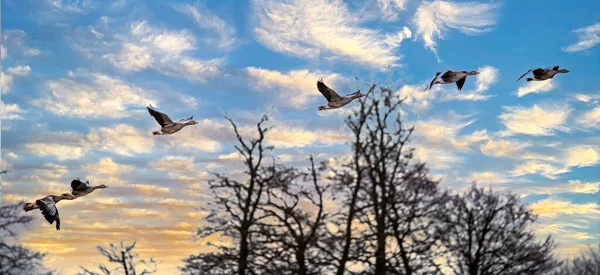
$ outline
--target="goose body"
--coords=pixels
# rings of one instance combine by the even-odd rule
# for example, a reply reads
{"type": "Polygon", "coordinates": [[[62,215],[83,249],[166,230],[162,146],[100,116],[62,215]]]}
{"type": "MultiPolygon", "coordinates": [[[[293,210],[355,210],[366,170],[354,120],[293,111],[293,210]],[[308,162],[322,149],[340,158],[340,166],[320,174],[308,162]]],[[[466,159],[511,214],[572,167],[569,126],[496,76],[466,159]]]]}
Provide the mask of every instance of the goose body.
{"type": "Polygon", "coordinates": [[[75,179],[71,182],[72,193],[71,191],[72,196],[79,197],[84,196],[92,192],[97,189],[100,189],[107,188],[107,186],[103,184],[96,186],[91,186],[89,182],[90,181],[83,182],[79,180],[79,178],[75,179]]]}
{"type": "Polygon", "coordinates": [[[480,73],[476,71],[467,72],[469,71],[459,71],[443,70],[445,71],[435,73],[436,75],[430,84],[429,89],[431,89],[433,85],[438,84],[447,84],[456,83],[458,90],[461,91],[464,84],[468,75],[476,75],[480,73]]]}
{"type": "Polygon", "coordinates": [[[550,66],[552,67],[544,68],[546,69],[542,68],[531,69],[519,77],[518,81],[526,75],[531,72],[533,72],[533,78],[529,78],[525,79],[529,82],[530,81],[542,81],[554,78],[558,73],[566,73],[570,72],[569,70],[565,69],[559,69],[559,66],[550,66]]]}
{"type": "Polygon", "coordinates": [[[151,116],[153,116],[159,125],[161,126],[161,130],[153,132],[153,135],[164,135],[173,134],[179,131],[186,126],[191,125],[198,124],[198,122],[193,120],[193,116],[188,118],[181,119],[174,122],[165,114],[161,112],[154,110],[151,106],[147,108],[151,116]]]}
{"type": "Polygon", "coordinates": [[[336,109],[344,106],[351,102],[355,99],[366,96],[360,92],[360,90],[354,93],[348,94],[344,96],[341,96],[332,89],[325,85],[322,79],[317,80],[317,88],[322,95],[328,100],[328,104],[323,106],[319,106],[319,110],[336,109]]]}
{"type": "Polygon", "coordinates": [[[64,199],[71,200],[75,199],[76,197],[68,193],[65,193],[60,196],[50,195],[35,201],[35,204],[29,203],[24,206],[24,211],[28,212],[34,209],[39,209],[44,217],[48,223],[52,224],[56,222],[55,226],[57,231],[60,230],[60,219],[58,210],[56,204],[60,201],[64,199]]]}

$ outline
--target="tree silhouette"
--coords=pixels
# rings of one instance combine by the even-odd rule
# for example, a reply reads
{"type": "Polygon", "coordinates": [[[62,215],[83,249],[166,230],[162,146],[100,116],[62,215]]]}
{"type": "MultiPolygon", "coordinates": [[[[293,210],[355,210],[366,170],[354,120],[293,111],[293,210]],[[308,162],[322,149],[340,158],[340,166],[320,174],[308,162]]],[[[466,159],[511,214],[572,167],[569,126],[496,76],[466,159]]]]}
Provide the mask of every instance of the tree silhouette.
{"type": "Polygon", "coordinates": [[[262,271],[271,274],[275,273],[284,274],[323,274],[329,265],[320,254],[324,252],[319,244],[325,232],[324,224],[328,217],[324,210],[326,187],[319,183],[319,172],[327,169],[324,163],[317,171],[312,156],[310,160],[311,165],[309,173],[300,172],[295,168],[278,167],[271,183],[267,187],[267,201],[259,206],[266,215],[260,223],[263,241],[269,245],[263,256],[268,264],[263,266],[262,271]]]}
{"type": "Polygon", "coordinates": [[[340,189],[346,189],[346,212],[343,216],[345,227],[342,231],[343,246],[336,270],[336,274],[346,274],[348,262],[359,263],[365,266],[363,271],[373,274],[408,274],[438,271],[438,266],[433,262],[435,251],[434,218],[444,195],[437,190],[438,183],[428,178],[426,165],[413,161],[413,149],[407,145],[414,128],[405,128],[400,110],[403,100],[398,98],[392,90],[381,86],[377,91],[374,84],[356,112],[346,120],[354,139],[352,146],[353,159],[345,167],[345,171],[336,178],[340,189]],[[366,230],[353,233],[358,224],[366,225],[366,230]]]}
{"type": "Polygon", "coordinates": [[[33,217],[22,215],[23,202],[16,204],[8,204],[0,206],[0,274],[14,275],[43,274],[53,274],[49,271],[44,271],[43,260],[46,254],[31,250],[23,246],[18,243],[18,235],[15,229],[21,227],[28,225],[33,221],[33,217]]]}
{"type": "Polygon", "coordinates": [[[152,258],[147,259],[140,259],[139,254],[134,251],[136,243],[128,244],[121,242],[118,246],[112,243],[109,243],[108,247],[97,245],[97,249],[100,253],[114,268],[110,268],[104,264],[99,264],[98,266],[99,272],[89,270],[84,267],[80,266],[81,270],[78,274],[83,275],[113,275],[117,274],[132,275],[144,275],[156,273],[157,269],[156,261],[152,258]]]}
{"type": "Polygon", "coordinates": [[[557,269],[553,274],[556,275],[593,275],[600,274],[600,244],[596,244],[595,248],[591,247],[584,251],[580,253],[580,255],[566,262],[557,269]]]}
{"type": "Polygon", "coordinates": [[[461,195],[456,195],[445,204],[445,211],[441,212],[439,218],[441,222],[438,226],[438,232],[443,243],[449,254],[447,258],[447,265],[456,274],[484,275],[491,274],[546,274],[552,270],[559,264],[554,258],[552,253],[554,246],[553,241],[550,236],[542,243],[535,242],[535,236],[530,227],[537,218],[525,205],[521,204],[516,194],[502,194],[484,190],[473,185],[470,190],[461,195]]]}
{"type": "Polygon", "coordinates": [[[244,181],[239,181],[222,174],[215,174],[216,179],[209,181],[209,186],[213,193],[216,202],[208,205],[210,213],[205,219],[206,225],[198,229],[197,234],[198,239],[214,235],[230,238],[234,243],[234,247],[221,244],[215,245],[219,253],[193,255],[183,260],[185,264],[181,271],[188,274],[235,274],[244,275],[257,269],[259,260],[256,256],[260,249],[258,241],[252,242],[261,235],[256,224],[265,215],[260,209],[260,205],[266,198],[265,194],[268,183],[273,179],[275,166],[264,167],[265,152],[269,151],[273,147],[264,145],[264,138],[269,129],[263,125],[269,119],[265,115],[257,124],[258,137],[253,139],[249,142],[245,141],[239,132],[237,125],[230,119],[226,117],[232,125],[238,144],[235,148],[243,156],[248,179],[244,181]]]}

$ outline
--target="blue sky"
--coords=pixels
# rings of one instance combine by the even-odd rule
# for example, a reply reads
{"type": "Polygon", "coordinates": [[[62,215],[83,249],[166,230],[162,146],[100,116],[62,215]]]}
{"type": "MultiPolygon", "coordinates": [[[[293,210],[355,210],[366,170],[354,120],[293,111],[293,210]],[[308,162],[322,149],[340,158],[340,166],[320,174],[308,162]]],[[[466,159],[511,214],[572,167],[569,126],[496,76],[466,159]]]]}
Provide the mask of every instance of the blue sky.
{"type": "Polygon", "coordinates": [[[370,0],[365,1],[317,0],[295,1],[128,1],[30,1],[2,0],[2,6],[2,166],[15,170],[2,178],[2,202],[10,203],[68,191],[70,180],[76,177],[111,186],[81,200],[60,203],[64,226],[59,235],[42,221],[22,233],[25,244],[51,252],[51,265],[69,274],[74,270],[69,261],[95,256],[94,244],[138,238],[142,254],[158,256],[158,250],[170,252],[161,265],[161,270],[174,270],[180,259],[203,248],[202,242],[192,243],[188,239],[204,213],[193,209],[199,200],[206,200],[202,183],[213,170],[240,173],[230,128],[221,115],[227,114],[240,123],[243,133],[252,134],[253,125],[263,113],[271,113],[274,129],[270,138],[279,161],[292,165],[304,164],[310,154],[335,164],[348,153],[348,133],[342,121],[356,104],[321,113],[316,108],[327,103],[315,88],[318,77],[342,94],[368,89],[370,83],[386,84],[389,78],[391,87],[407,99],[403,110],[417,129],[413,139],[419,159],[427,162],[434,176],[441,178],[443,185],[460,192],[474,180],[495,189],[518,192],[540,217],[539,234],[554,234],[562,254],[574,253],[600,238],[599,207],[600,119],[599,52],[600,35],[599,2],[593,1],[462,1],[370,0]],[[193,115],[200,123],[171,136],[151,136],[157,125],[144,108],[149,102],[175,119],[193,115]],[[453,84],[424,89],[436,72],[443,70],[479,70],[479,76],[469,76],[461,93],[453,84]],[[572,71],[545,82],[515,82],[527,69],[557,65],[572,71]]]}

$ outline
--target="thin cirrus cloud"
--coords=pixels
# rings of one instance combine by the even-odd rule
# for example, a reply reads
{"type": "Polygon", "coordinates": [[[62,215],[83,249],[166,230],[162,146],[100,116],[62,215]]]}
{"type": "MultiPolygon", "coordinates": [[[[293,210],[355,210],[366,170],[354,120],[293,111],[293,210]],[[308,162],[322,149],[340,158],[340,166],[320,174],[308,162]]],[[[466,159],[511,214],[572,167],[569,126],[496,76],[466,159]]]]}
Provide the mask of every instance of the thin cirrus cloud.
{"type": "Polygon", "coordinates": [[[200,29],[213,33],[215,37],[208,36],[203,38],[203,44],[225,50],[229,50],[232,49],[236,42],[236,29],[220,17],[210,12],[206,6],[202,2],[198,2],[193,5],[191,4],[176,4],[172,6],[175,10],[192,18],[200,29]]]}
{"type": "Polygon", "coordinates": [[[553,80],[548,80],[546,81],[532,81],[528,82],[523,86],[518,89],[516,93],[518,97],[522,97],[528,94],[535,93],[544,93],[552,91],[555,87],[554,82],[553,80]]]}
{"type": "Polygon", "coordinates": [[[535,104],[531,107],[513,106],[503,106],[504,112],[499,117],[500,121],[507,129],[499,134],[506,135],[523,134],[537,136],[551,136],[557,131],[569,131],[569,128],[565,125],[568,117],[572,110],[572,109],[567,106],[557,105],[539,105],[535,104]]]}
{"type": "Polygon", "coordinates": [[[258,41],[272,50],[283,53],[307,59],[316,59],[322,57],[332,60],[340,59],[382,70],[389,66],[396,66],[401,57],[396,51],[402,41],[412,36],[411,31],[405,27],[394,34],[383,35],[378,30],[362,27],[359,17],[353,14],[342,0],[325,1],[319,0],[289,0],[285,1],[259,0],[253,0],[252,4],[254,25],[253,30],[258,41]]]}
{"type": "Polygon", "coordinates": [[[595,23],[595,24],[585,27],[580,28],[573,31],[578,37],[578,41],[573,44],[563,48],[563,52],[564,51],[568,53],[572,53],[589,49],[595,46],[600,43],[600,23],[595,23]]]}
{"type": "Polygon", "coordinates": [[[63,78],[55,80],[51,80],[46,83],[47,88],[50,92],[47,96],[38,98],[32,101],[33,105],[43,108],[52,113],[59,116],[86,118],[121,118],[130,116],[134,113],[130,108],[157,102],[156,95],[137,86],[116,78],[101,74],[75,73],[70,73],[68,78],[63,78]]]}
{"type": "Polygon", "coordinates": [[[78,29],[72,39],[72,46],[91,59],[98,59],[106,61],[124,72],[138,72],[147,69],[151,69],[163,75],[180,77],[199,82],[205,82],[219,73],[223,60],[218,58],[204,60],[193,57],[191,53],[198,49],[198,41],[189,29],[176,30],[156,27],[144,20],[135,21],[127,23],[108,17],[101,17],[95,25],[78,29]],[[125,28],[119,27],[124,24],[125,28]]]}
{"type": "MultiPolygon", "coordinates": [[[[247,67],[245,71],[256,91],[271,91],[275,92],[277,101],[286,106],[299,109],[304,109],[317,98],[322,97],[316,86],[316,81],[322,77],[327,85],[337,91],[336,84],[340,83],[342,78],[339,74],[317,71],[312,72],[308,70],[292,70],[287,72],[283,72],[253,67],[247,67]]],[[[340,95],[346,94],[339,90],[340,95]]]]}
{"type": "Polygon", "coordinates": [[[412,20],[416,27],[417,36],[422,38],[427,48],[434,52],[439,61],[442,62],[437,53],[437,39],[443,39],[445,32],[449,29],[453,29],[468,35],[475,35],[491,31],[497,20],[496,18],[500,4],[496,3],[483,3],[471,2],[455,3],[444,1],[436,1],[432,2],[424,1],[418,8],[412,20]]]}

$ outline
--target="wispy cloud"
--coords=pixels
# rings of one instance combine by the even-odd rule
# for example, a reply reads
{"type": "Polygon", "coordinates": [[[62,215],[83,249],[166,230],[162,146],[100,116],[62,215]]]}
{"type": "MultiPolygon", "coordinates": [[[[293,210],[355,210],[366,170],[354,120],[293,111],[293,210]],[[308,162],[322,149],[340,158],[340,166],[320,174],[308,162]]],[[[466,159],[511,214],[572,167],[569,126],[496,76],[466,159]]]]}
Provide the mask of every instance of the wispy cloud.
{"type": "Polygon", "coordinates": [[[600,209],[599,205],[595,203],[577,204],[566,201],[556,199],[552,198],[547,199],[538,201],[530,205],[530,207],[534,213],[538,214],[541,218],[554,218],[561,214],[570,215],[596,215],[600,214],[600,209]]]}
{"type": "Polygon", "coordinates": [[[32,57],[40,55],[42,53],[39,49],[28,46],[28,35],[24,31],[17,29],[8,29],[2,31],[2,59],[4,59],[8,56],[25,57],[32,57]]]}
{"type": "Polygon", "coordinates": [[[417,35],[423,39],[425,46],[435,53],[439,61],[441,61],[438,56],[436,47],[437,43],[436,39],[444,39],[444,33],[449,29],[453,29],[465,34],[470,35],[480,34],[491,31],[493,26],[496,24],[497,9],[501,4],[493,3],[488,3],[468,2],[456,3],[445,1],[433,1],[435,2],[424,1],[418,8],[412,20],[417,29],[417,35]]]}
{"type": "Polygon", "coordinates": [[[209,11],[207,7],[202,2],[196,2],[194,5],[190,4],[177,4],[173,5],[174,9],[193,18],[200,29],[214,33],[217,37],[208,36],[204,37],[202,42],[210,47],[214,47],[225,50],[229,50],[236,44],[236,29],[229,24],[223,19],[209,11]]]}
{"type": "Polygon", "coordinates": [[[589,49],[595,46],[600,43],[600,23],[595,23],[595,24],[585,27],[574,30],[574,31],[578,37],[578,41],[576,43],[563,48],[563,51],[570,53],[576,52],[589,49]]]}
{"type": "Polygon", "coordinates": [[[284,1],[260,0],[252,0],[254,23],[253,30],[259,42],[272,50],[303,58],[312,59],[324,58],[332,60],[339,59],[365,65],[382,70],[389,66],[397,65],[401,57],[395,50],[403,39],[410,38],[412,34],[408,28],[400,30],[391,44],[380,31],[360,26],[359,18],[350,12],[346,4],[340,0],[325,1],[321,0],[288,0],[284,1]]]}
{"type": "Polygon", "coordinates": [[[528,94],[535,93],[542,93],[552,91],[555,87],[553,80],[548,80],[544,81],[532,81],[528,82],[523,86],[518,89],[516,93],[518,97],[522,97],[528,94]]]}
{"type": "Polygon", "coordinates": [[[598,127],[600,123],[600,107],[596,107],[586,112],[578,118],[577,122],[582,126],[588,128],[586,127],[594,128],[598,127]]]}
{"type": "Polygon", "coordinates": [[[100,74],[73,73],[69,75],[71,77],[48,81],[46,85],[49,92],[47,96],[38,98],[32,101],[32,104],[43,108],[59,116],[86,118],[121,118],[133,115],[132,107],[138,108],[147,104],[156,104],[157,100],[154,94],[134,85],[106,75],[100,74]]]}
{"type": "Polygon", "coordinates": [[[316,81],[322,77],[327,85],[337,91],[341,95],[348,94],[335,87],[343,79],[339,74],[316,71],[312,72],[308,70],[293,70],[286,72],[282,72],[252,67],[245,68],[245,70],[256,90],[261,92],[266,91],[272,92],[273,97],[286,106],[294,108],[304,109],[316,98],[323,97],[316,87],[316,81]]]}
{"type": "Polygon", "coordinates": [[[114,66],[126,72],[136,72],[148,69],[152,69],[163,75],[183,77],[195,81],[204,82],[208,79],[217,75],[224,60],[218,58],[203,60],[190,56],[186,53],[196,50],[198,42],[195,36],[188,29],[177,30],[155,27],[144,20],[131,22],[125,26],[125,31],[120,33],[114,31],[124,29],[121,27],[117,28],[123,21],[102,17],[96,25],[80,30],[75,36],[73,46],[91,58],[97,58],[105,60],[114,66]]]}
{"type": "Polygon", "coordinates": [[[538,136],[549,136],[553,135],[555,131],[568,131],[567,125],[565,126],[568,117],[572,110],[567,106],[558,105],[554,106],[546,105],[539,105],[535,104],[531,107],[513,106],[503,106],[504,111],[499,117],[501,123],[505,125],[506,129],[504,133],[506,135],[522,134],[538,136]]]}

